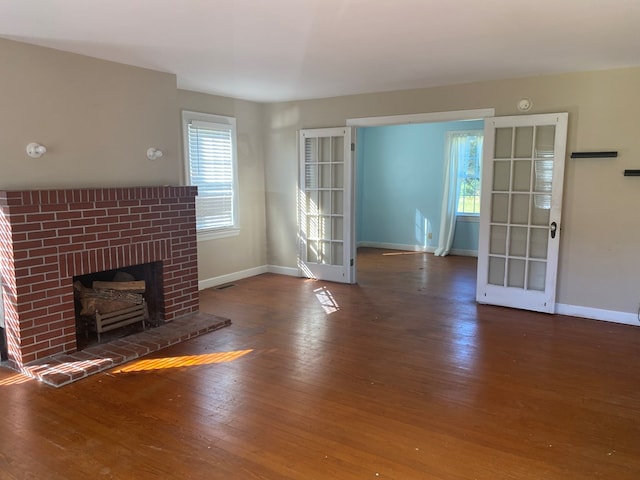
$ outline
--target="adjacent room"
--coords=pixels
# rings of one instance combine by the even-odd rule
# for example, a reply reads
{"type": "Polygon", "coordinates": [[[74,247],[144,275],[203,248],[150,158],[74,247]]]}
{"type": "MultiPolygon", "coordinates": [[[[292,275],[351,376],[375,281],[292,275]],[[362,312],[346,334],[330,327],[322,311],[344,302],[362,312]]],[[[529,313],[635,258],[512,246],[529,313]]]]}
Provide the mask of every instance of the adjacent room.
{"type": "Polygon", "coordinates": [[[640,255],[640,179],[639,2],[527,2],[303,0],[158,2],[149,0],[100,2],[29,2],[9,0],[0,3],[0,473],[2,479],[389,479],[408,480],[640,478],[640,408],[640,255]]]}
{"type": "MultiPolygon", "coordinates": [[[[455,137],[474,140],[483,136],[483,121],[467,121],[412,124],[359,128],[357,132],[356,224],[357,245],[400,250],[435,252],[440,234],[445,178],[445,164],[451,160],[452,141],[455,137]]],[[[467,195],[462,196],[456,207],[456,222],[451,250],[458,255],[477,256],[479,208],[479,169],[482,148],[474,151],[472,168],[463,173],[471,175],[467,195]]]]}

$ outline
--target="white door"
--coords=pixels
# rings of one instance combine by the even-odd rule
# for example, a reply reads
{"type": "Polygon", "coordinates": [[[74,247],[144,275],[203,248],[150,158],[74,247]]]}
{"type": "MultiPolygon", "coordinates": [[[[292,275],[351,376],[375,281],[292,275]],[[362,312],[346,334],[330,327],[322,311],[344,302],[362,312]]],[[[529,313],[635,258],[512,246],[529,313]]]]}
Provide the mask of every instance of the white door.
{"type": "Polygon", "coordinates": [[[355,242],[352,228],[353,204],[352,168],[353,164],[351,134],[351,127],[309,129],[300,131],[299,226],[300,254],[298,263],[301,275],[306,277],[345,283],[355,283],[355,242]]]}
{"type": "Polygon", "coordinates": [[[486,118],[482,175],[481,206],[476,298],[478,302],[551,313],[555,311],[556,280],[561,226],[561,210],[568,113],[486,118]]]}

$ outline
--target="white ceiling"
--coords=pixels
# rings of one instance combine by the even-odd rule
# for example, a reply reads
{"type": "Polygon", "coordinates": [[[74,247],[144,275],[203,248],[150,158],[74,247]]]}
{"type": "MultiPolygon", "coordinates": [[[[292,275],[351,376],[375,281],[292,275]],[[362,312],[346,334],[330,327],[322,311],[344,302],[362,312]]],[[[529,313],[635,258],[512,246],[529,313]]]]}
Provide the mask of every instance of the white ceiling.
{"type": "Polygon", "coordinates": [[[415,88],[483,80],[640,65],[640,0],[0,0],[0,37],[177,74],[179,88],[265,102],[304,99],[415,88]]]}

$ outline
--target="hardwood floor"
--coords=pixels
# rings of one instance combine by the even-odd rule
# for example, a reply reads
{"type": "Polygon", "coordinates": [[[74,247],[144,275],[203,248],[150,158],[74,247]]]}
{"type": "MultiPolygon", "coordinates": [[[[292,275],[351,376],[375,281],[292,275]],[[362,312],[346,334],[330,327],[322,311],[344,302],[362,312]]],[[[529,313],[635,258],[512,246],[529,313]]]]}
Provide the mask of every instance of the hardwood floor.
{"type": "Polygon", "coordinates": [[[381,479],[640,479],[640,328],[588,320],[475,305],[475,259],[460,257],[436,258],[429,254],[384,254],[382,250],[363,249],[359,256],[359,285],[351,286],[267,274],[236,282],[234,287],[201,291],[201,311],[231,318],[232,326],[157,352],[149,357],[55,390],[31,380],[20,383],[14,372],[0,368],[0,479],[381,479]]]}

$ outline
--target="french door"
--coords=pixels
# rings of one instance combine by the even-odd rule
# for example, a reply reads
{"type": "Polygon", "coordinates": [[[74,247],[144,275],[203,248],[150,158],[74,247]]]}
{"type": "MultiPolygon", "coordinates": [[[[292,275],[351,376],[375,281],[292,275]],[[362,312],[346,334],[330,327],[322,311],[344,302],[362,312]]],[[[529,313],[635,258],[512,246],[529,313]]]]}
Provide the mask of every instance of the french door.
{"type": "Polygon", "coordinates": [[[568,113],[487,118],[485,124],[481,200],[481,206],[476,298],[478,302],[551,313],[555,311],[556,282],[561,226],[561,210],[568,113]]]}
{"type": "Polygon", "coordinates": [[[298,264],[301,275],[306,277],[345,283],[355,283],[355,238],[353,229],[352,142],[351,127],[312,129],[300,130],[300,147],[299,158],[300,166],[298,210],[299,214],[299,237],[300,247],[298,264]]]}

